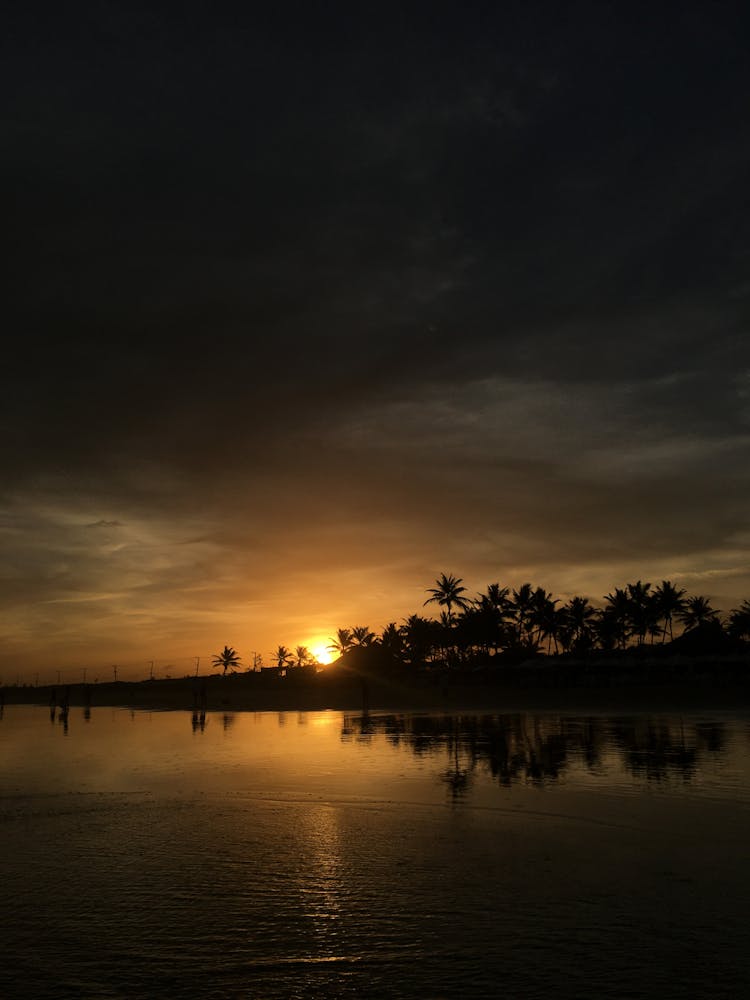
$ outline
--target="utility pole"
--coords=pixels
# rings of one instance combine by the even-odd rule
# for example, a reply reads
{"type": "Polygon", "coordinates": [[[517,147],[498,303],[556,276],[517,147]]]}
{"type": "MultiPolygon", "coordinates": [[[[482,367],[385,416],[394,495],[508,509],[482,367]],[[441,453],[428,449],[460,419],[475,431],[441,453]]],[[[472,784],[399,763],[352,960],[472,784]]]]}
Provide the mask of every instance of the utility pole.
{"type": "Polygon", "coordinates": [[[117,665],[113,665],[113,667],[114,681],[117,682],[117,673],[118,669],[117,665]]]}
{"type": "Polygon", "coordinates": [[[149,679],[152,680],[154,679],[154,660],[150,660],[149,662],[150,668],[150,672],[149,679]]]}
{"type": "Polygon", "coordinates": [[[201,657],[199,656],[194,657],[194,658],[196,662],[196,668],[195,675],[198,676],[200,661],[201,657]]]}

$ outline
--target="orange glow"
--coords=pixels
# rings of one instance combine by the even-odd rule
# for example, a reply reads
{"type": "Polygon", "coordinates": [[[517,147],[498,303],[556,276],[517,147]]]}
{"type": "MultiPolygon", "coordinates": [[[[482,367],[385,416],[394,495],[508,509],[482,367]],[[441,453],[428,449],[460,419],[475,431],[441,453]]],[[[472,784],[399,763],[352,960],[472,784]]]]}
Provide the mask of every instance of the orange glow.
{"type": "Polygon", "coordinates": [[[329,664],[333,657],[331,652],[328,648],[328,641],[317,637],[309,642],[308,647],[315,658],[320,664],[329,664]]]}

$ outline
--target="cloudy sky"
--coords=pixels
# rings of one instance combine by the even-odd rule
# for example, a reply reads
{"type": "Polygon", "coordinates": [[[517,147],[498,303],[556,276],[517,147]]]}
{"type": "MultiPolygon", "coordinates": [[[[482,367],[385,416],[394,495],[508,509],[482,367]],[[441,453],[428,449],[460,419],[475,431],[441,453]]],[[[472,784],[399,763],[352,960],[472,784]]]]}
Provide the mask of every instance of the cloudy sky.
{"type": "Polygon", "coordinates": [[[324,645],[337,626],[366,624],[375,629],[421,609],[426,589],[443,570],[461,576],[471,592],[530,580],[564,598],[575,592],[597,598],[630,580],[672,579],[727,611],[750,593],[750,359],[749,64],[744,25],[729,6],[546,3],[433,5],[428,18],[361,5],[279,6],[258,15],[246,5],[185,3],[166,14],[156,4],[28,6],[3,27],[2,158],[6,245],[11,250],[0,402],[2,413],[0,676],[112,669],[133,677],[183,666],[230,643],[248,660],[284,644],[324,645]]]}

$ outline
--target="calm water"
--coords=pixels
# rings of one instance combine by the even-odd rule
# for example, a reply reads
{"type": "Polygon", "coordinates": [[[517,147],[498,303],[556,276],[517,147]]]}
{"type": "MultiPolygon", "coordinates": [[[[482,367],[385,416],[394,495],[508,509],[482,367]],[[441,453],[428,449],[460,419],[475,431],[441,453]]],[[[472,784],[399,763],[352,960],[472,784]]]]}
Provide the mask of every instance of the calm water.
{"type": "Polygon", "coordinates": [[[0,720],[0,870],[3,894],[0,994],[3,998],[290,997],[741,997],[750,994],[750,719],[733,715],[586,717],[550,715],[352,716],[336,713],[207,715],[203,723],[189,714],[72,709],[66,724],[42,708],[8,706],[0,720]]]}

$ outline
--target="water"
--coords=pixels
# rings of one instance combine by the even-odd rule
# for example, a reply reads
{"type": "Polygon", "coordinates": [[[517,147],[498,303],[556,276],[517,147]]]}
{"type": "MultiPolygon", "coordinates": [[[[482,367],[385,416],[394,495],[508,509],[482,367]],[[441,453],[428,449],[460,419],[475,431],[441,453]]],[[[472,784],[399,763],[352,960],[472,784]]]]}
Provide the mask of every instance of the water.
{"type": "Polygon", "coordinates": [[[750,720],[739,715],[588,717],[550,715],[350,716],[339,713],[236,714],[138,713],[115,709],[72,709],[65,723],[38,707],[8,706],[0,722],[0,874],[3,892],[0,994],[3,998],[304,997],[740,997],[750,992],[750,936],[747,915],[750,826],[750,720]]]}

